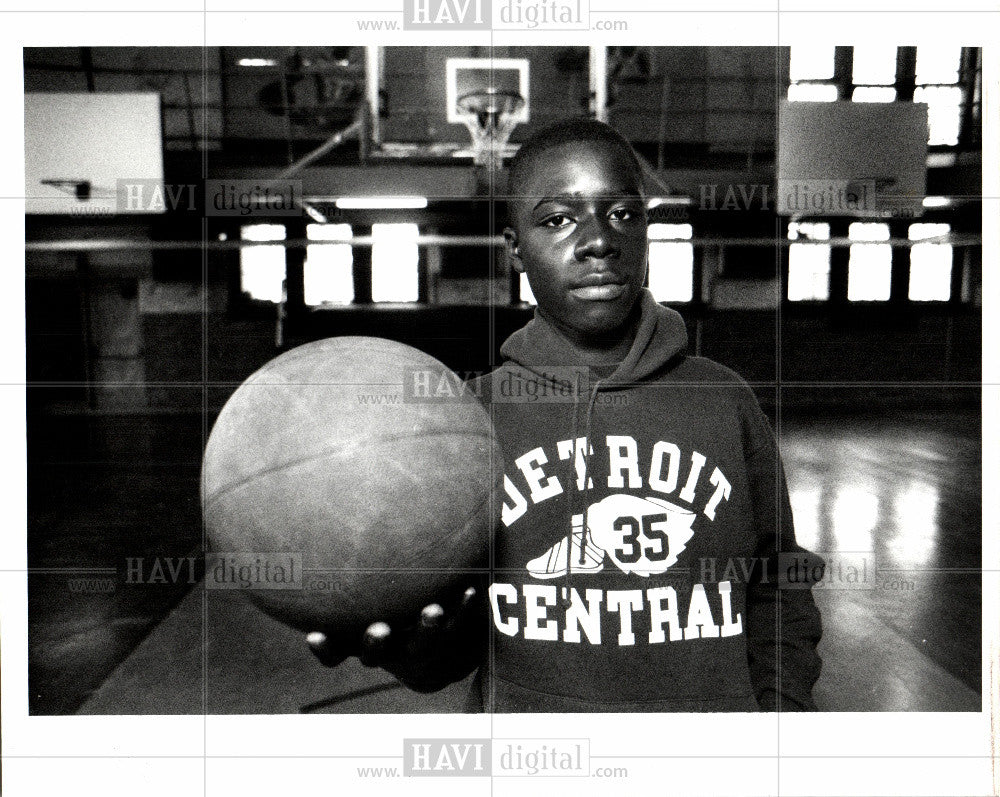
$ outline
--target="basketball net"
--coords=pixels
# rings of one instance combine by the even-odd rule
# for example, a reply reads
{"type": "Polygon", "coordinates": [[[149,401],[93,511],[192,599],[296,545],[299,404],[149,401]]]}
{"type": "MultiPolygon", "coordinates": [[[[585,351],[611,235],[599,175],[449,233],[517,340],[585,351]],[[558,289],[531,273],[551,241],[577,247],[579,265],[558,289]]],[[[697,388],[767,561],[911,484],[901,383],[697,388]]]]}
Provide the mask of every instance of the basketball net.
{"type": "Polygon", "coordinates": [[[467,93],[457,100],[458,110],[472,137],[473,161],[476,167],[486,167],[492,170],[499,167],[502,163],[503,152],[511,134],[518,123],[515,114],[524,106],[524,99],[517,93],[492,89],[467,93]]]}

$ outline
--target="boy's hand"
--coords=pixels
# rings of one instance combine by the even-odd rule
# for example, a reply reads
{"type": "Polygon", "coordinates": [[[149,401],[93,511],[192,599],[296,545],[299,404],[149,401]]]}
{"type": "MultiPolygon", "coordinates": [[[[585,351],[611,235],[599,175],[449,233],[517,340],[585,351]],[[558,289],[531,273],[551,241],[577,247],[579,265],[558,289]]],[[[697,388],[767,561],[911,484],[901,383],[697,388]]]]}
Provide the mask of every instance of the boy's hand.
{"type": "Polygon", "coordinates": [[[401,683],[416,692],[434,692],[460,679],[474,670],[484,649],[486,629],[483,600],[477,587],[468,587],[458,603],[447,610],[435,602],[424,607],[416,623],[411,626],[391,628],[388,623],[377,621],[368,626],[360,640],[314,632],[307,634],[307,643],[321,663],[334,668],[351,655],[357,655],[363,664],[370,667],[380,667],[396,676],[401,683]]]}

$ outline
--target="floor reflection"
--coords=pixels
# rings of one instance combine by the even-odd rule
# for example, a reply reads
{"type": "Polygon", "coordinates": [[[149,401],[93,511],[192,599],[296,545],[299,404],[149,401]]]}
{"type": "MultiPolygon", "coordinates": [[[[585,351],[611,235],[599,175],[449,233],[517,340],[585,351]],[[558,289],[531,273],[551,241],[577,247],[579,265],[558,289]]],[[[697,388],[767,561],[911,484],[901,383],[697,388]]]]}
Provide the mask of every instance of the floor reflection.
{"type": "Polygon", "coordinates": [[[845,567],[865,554],[873,576],[869,584],[836,583],[836,567],[827,589],[816,594],[824,613],[824,674],[820,690],[841,709],[900,710],[919,708],[942,710],[975,709],[979,702],[981,655],[981,482],[979,418],[970,412],[906,418],[843,417],[836,420],[786,416],[781,429],[781,448],[788,480],[797,536],[804,546],[845,567]]]}

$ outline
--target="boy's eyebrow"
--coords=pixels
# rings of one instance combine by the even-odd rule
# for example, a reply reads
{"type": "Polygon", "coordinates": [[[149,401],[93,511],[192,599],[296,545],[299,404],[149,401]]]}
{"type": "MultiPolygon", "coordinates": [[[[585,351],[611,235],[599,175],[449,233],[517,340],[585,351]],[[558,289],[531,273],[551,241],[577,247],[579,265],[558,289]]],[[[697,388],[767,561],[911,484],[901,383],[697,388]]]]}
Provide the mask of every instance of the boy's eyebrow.
{"type": "Polygon", "coordinates": [[[555,202],[576,199],[588,199],[592,198],[617,200],[618,199],[634,199],[638,201],[642,199],[640,195],[636,193],[627,191],[622,191],[596,195],[588,193],[578,192],[543,197],[533,206],[532,210],[536,209],[547,202],[555,202]]]}

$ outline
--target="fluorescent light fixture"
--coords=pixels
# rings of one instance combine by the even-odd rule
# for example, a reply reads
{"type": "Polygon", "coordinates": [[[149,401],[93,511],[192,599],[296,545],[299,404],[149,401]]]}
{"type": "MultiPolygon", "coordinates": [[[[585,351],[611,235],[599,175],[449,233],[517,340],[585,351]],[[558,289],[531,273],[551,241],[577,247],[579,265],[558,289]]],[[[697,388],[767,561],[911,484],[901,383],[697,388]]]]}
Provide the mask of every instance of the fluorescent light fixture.
{"type": "Polygon", "coordinates": [[[686,196],[669,196],[665,197],[655,197],[647,200],[647,209],[652,209],[659,206],[689,206],[693,204],[693,198],[686,196]]]}
{"type": "Polygon", "coordinates": [[[927,164],[928,168],[948,168],[954,166],[956,162],[956,152],[930,152],[927,157],[927,164]]]}
{"type": "Polygon", "coordinates": [[[925,196],[922,203],[924,208],[932,208],[947,207],[951,205],[952,201],[949,197],[939,196],[925,196]]]}
{"type": "Polygon", "coordinates": [[[277,60],[265,58],[240,58],[237,63],[240,67],[274,67],[278,66],[277,60]]]}
{"type": "Polygon", "coordinates": [[[426,197],[420,196],[370,196],[366,197],[340,197],[335,202],[337,209],[421,209],[427,207],[428,201],[426,197]]]}

